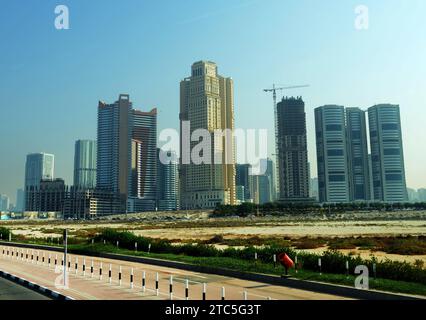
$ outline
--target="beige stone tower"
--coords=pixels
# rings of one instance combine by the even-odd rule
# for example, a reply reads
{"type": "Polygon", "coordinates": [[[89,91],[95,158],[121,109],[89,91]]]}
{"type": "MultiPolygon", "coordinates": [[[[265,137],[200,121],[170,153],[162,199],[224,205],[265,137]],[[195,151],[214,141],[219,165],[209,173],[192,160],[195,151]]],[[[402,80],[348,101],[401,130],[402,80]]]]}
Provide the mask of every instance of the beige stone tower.
{"type": "Polygon", "coordinates": [[[217,66],[214,62],[202,61],[193,64],[191,77],[184,79],[181,83],[181,105],[180,109],[181,131],[181,152],[180,179],[181,209],[213,208],[218,204],[236,204],[235,180],[235,151],[234,140],[231,136],[214,139],[215,130],[228,130],[232,134],[234,130],[234,112],[233,79],[219,76],[217,72],[217,66]],[[200,164],[194,164],[191,158],[190,163],[185,162],[184,146],[189,145],[191,150],[198,145],[197,141],[189,142],[190,138],[186,135],[182,125],[182,121],[190,122],[190,135],[197,129],[208,129],[211,139],[212,162],[216,153],[220,152],[222,156],[222,163],[200,164]]]}

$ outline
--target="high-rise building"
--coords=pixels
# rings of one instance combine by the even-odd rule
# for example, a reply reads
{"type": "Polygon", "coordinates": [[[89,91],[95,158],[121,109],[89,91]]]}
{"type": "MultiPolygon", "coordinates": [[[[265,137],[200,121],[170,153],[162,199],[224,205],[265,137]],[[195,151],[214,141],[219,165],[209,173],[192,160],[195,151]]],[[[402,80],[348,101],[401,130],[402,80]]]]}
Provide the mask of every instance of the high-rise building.
{"type": "Polygon", "coordinates": [[[253,175],[251,181],[251,188],[253,191],[253,199],[255,204],[263,204],[272,202],[271,189],[271,180],[269,176],[265,175],[253,175]]]}
{"type": "Polygon", "coordinates": [[[81,189],[94,189],[96,186],[97,148],[96,141],[90,140],[78,140],[75,144],[74,167],[74,186],[81,189]]]}
{"type": "Polygon", "coordinates": [[[370,143],[372,163],[372,172],[374,195],[374,200],[392,203],[399,202],[403,202],[408,200],[406,184],[403,147],[400,114],[400,109],[398,105],[382,104],[368,108],[370,137],[370,143]]]}
{"type": "Polygon", "coordinates": [[[0,195],[0,211],[6,212],[4,211],[9,211],[10,207],[10,198],[6,195],[0,195]]]}
{"type": "Polygon", "coordinates": [[[64,201],[67,192],[67,188],[63,179],[49,179],[47,180],[41,180],[38,187],[30,187],[27,191],[30,205],[27,209],[27,211],[40,212],[62,212],[63,210],[64,201]]]}
{"type": "Polygon", "coordinates": [[[275,174],[275,168],[273,160],[269,159],[261,159],[260,162],[260,169],[262,173],[268,177],[269,181],[269,185],[270,189],[269,194],[269,201],[267,202],[274,202],[276,199],[276,187],[275,183],[276,179],[275,174]]]}
{"type": "Polygon", "coordinates": [[[157,196],[157,204],[158,210],[163,211],[173,211],[179,209],[179,192],[178,169],[179,164],[176,153],[171,151],[165,151],[158,148],[158,153],[157,196]]]}
{"type": "Polygon", "coordinates": [[[283,98],[281,102],[277,104],[277,138],[278,160],[279,195],[279,200],[286,202],[297,202],[309,200],[309,171],[308,162],[307,139],[306,123],[305,104],[301,97],[283,98]]]}
{"type": "Polygon", "coordinates": [[[157,144],[157,109],[154,109],[149,112],[144,112],[137,110],[132,110],[132,126],[131,130],[132,134],[131,151],[131,187],[128,207],[128,211],[133,212],[152,211],[156,209],[157,189],[157,167],[158,163],[157,144]]]}
{"type": "Polygon", "coordinates": [[[316,143],[317,147],[318,181],[320,202],[325,203],[334,203],[349,202],[350,198],[348,173],[349,173],[347,161],[347,149],[345,123],[345,112],[343,106],[329,105],[315,108],[316,143]]]}
{"type": "Polygon", "coordinates": [[[27,193],[29,189],[39,188],[41,180],[50,180],[54,178],[54,155],[50,154],[42,153],[28,154],[26,159],[25,176],[25,210],[28,210],[29,207],[34,207],[34,204],[31,204],[29,199],[27,193]]]}
{"type": "Polygon", "coordinates": [[[25,193],[23,189],[19,189],[17,190],[16,203],[16,211],[21,212],[23,212],[25,209],[25,193]]]}
{"type": "Polygon", "coordinates": [[[346,121],[347,147],[348,157],[349,179],[350,201],[367,201],[371,200],[369,164],[366,121],[365,112],[358,108],[346,108],[346,121]]]}
{"type": "Polygon", "coordinates": [[[124,202],[127,202],[128,212],[150,211],[155,209],[156,197],[156,186],[157,164],[156,154],[157,124],[157,109],[147,112],[142,112],[133,108],[129,95],[121,94],[117,102],[110,104],[99,102],[98,115],[97,171],[97,189],[119,194],[124,202]]]}
{"type": "Polygon", "coordinates": [[[426,189],[424,188],[420,188],[422,189],[418,189],[418,195],[419,201],[424,202],[426,202],[426,189]]]}
{"type": "Polygon", "coordinates": [[[411,188],[407,188],[408,200],[409,202],[414,203],[418,202],[419,200],[418,194],[417,190],[411,188]]]}
{"type": "Polygon", "coordinates": [[[245,189],[243,185],[236,185],[236,192],[237,204],[241,204],[246,202],[245,197],[245,189]]]}
{"type": "Polygon", "coordinates": [[[318,178],[311,178],[310,181],[310,197],[316,200],[317,201],[319,201],[319,197],[318,182],[318,178]]]}
{"type": "Polygon", "coordinates": [[[180,148],[181,152],[180,161],[181,205],[182,209],[213,208],[220,204],[236,204],[235,178],[235,156],[234,139],[228,135],[233,134],[234,126],[234,112],[233,79],[219,76],[216,63],[205,61],[193,63],[191,77],[184,79],[180,85],[180,97],[181,143],[180,148]],[[194,161],[191,156],[191,151],[200,144],[190,138],[197,129],[203,129],[208,131],[208,137],[210,141],[210,153],[207,149],[202,150],[201,158],[209,161],[194,161]],[[215,130],[229,131],[227,135],[215,140],[215,130]],[[190,125],[189,133],[185,128],[188,124],[190,125]],[[221,164],[216,160],[221,157],[221,164]]]}
{"type": "Polygon", "coordinates": [[[251,181],[250,183],[251,175],[251,165],[249,164],[236,164],[236,186],[240,186],[244,187],[244,201],[242,202],[251,202],[253,198],[251,192],[251,187],[250,189],[251,181]]]}
{"type": "Polygon", "coordinates": [[[119,95],[119,100],[112,104],[107,104],[103,102],[99,102],[98,108],[97,151],[97,187],[102,190],[106,190],[120,194],[123,199],[127,199],[129,192],[131,176],[130,168],[131,142],[132,133],[131,129],[132,115],[132,104],[128,95],[119,95]]]}

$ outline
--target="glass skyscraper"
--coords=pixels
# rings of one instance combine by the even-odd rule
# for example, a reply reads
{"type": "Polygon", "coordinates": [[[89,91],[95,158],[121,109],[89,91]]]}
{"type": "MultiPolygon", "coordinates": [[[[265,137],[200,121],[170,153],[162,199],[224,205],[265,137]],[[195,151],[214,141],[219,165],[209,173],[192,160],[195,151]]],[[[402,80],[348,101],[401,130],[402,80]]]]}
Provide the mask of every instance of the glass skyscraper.
{"type": "Polygon", "coordinates": [[[153,109],[149,112],[144,112],[133,109],[129,95],[121,94],[117,102],[110,104],[99,102],[98,113],[97,171],[97,189],[119,194],[123,201],[127,203],[127,212],[134,212],[155,210],[156,201],[157,149],[157,110],[153,109]]]}
{"type": "Polygon", "coordinates": [[[358,108],[346,108],[346,128],[348,148],[347,147],[348,155],[349,177],[350,199],[352,201],[366,201],[371,200],[369,162],[368,151],[367,132],[365,112],[358,108]]]}
{"type": "Polygon", "coordinates": [[[398,105],[382,104],[368,108],[370,137],[372,172],[374,200],[392,203],[395,202],[403,202],[408,200],[406,183],[402,137],[400,114],[400,110],[398,105]]]}
{"type": "Polygon", "coordinates": [[[27,155],[26,161],[25,174],[25,211],[26,209],[33,206],[29,202],[30,200],[28,196],[30,190],[33,190],[39,188],[41,180],[53,180],[54,176],[54,155],[45,153],[35,153],[27,155]]]}
{"type": "Polygon", "coordinates": [[[81,189],[93,189],[96,187],[97,147],[96,141],[90,140],[78,140],[75,144],[74,167],[74,187],[81,189]]]}
{"type": "Polygon", "coordinates": [[[348,155],[347,150],[344,107],[335,105],[326,105],[315,109],[316,142],[317,146],[318,180],[320,202],[325,203],[342,203],[350,201],[349,184],[349,173],[347,161],[348,155]]]}

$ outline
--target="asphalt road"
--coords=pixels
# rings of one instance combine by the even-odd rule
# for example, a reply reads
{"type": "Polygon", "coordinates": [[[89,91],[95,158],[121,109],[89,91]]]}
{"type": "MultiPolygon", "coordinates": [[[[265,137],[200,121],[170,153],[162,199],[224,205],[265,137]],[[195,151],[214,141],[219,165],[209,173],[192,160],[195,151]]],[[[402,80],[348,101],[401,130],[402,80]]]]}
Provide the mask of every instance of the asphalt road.
{"type": "Polygon", "coordinates": [[[0,300],[51,300],[45,296],[25,287],[0,277],[0,300]]]}

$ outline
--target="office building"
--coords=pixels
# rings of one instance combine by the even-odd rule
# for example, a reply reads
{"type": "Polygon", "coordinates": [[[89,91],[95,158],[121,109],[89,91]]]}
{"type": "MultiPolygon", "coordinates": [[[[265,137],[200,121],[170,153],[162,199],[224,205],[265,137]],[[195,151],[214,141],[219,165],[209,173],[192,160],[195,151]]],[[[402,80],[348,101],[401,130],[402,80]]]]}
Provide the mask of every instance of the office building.
{"type": "Polygon", "coordinates": [[[350,201],[367,201],[371,200],[370,179],[369,162],[367,136],[367,130],[365,112],[358,108],[346,108],[346,121],[347,147],[348,157],[349,179],[350,201]]]}
{"type": "Polygon", "coordinates": [[[276,199],[276,186],[275,181],[276,183],[275,170],[275,166],[273,160],[269,159],[261,159],[260,162],[260,169],[262,174],[268,176],[270,189],[269,193],[270,197],[269,196],[270,200],[269,202],[274,202],[276,199]]]}
{"type": "Polygon", "coordinates": [[[245,189],[243,185],[236,185],[236,192],[237,204],[241,204],[246,202],[245,195],[245,189]]]}
{"type": "Polygon", "coordinates": [[[82,189],[74,187],[71,187],[64,200],[63,215],[65,219],[72,219],[85,220],[109,215],[113,213],[118,214],[126,213],[126,207],[117,193],[93,189],[82,189]]]}
{"type": "Polygon", "coordinates": [[[27,192],[30,206],[27,209],[27,211],[38,212],[42,213],[51,212],[62,212],[63,210],[64,201],[67,192],[67,188],[63,179],[51,179],[47,180],[41,180],[39,186],[32,186],[27,189],[27,192]]]}
{"type": "Polygon", "coordinates": [[[144,112],[134,109],[129,95],[122,94],[114,104],[107,104],[99,101],[98,114],[97,172],[97,187],[98,191],[117,193],[127,205],[127,212],[138,212],[155,210],[156,202],[156,186],[157,164],[156,154],[157,122],[157,110],[153,109],[149,112],[144,112]]]}
{"type": "Polygon", "coordinates": [[[130,196],[128,200],[128,212],[134,212],[153,211],[156,209],[157,189],[157,166],[158,162],[157,147],[157,109],[154,109],[149,112],[144,112],[137,110],[132,110],[132,123],[131,162],[131,189],[130,196]]]}
{"type": "Polygon", "coordinates": [[[303,202],[310,201],[309,194],[309,171],[308,162],[307,139],[306,123],[305,104],[301,97],[283,98],[281,102],[277,104],[277,131],[278,167],[279,195],[279,200],[283,202],[303,202]]]}
{"type": "Polygon", "coordinates": [[[158,148],[158,160],[157,191],[157,206],[159,211],[173,211],[179,209],[179,192],[178,169],[179,164],[177,156],[175,152],[169,151],[164,151],[158,148]]]}
{"type": "Polygon", "coordinates": [[[96,186],[96,178],[97,156],[97,145],[96,141],[90,140],[78,140],[75,144],[74,167],[74,186],[81,189],[94,189],[96,186]]]}
{"type": "Polygon", "coordinates": [[[408,201],[411,203],[415,203],[419,201],[419,198],[417,190],[411,188],[407,188],[408,201]]]}
{"type": "Polygon", "coordinates": [[[404,202],[408,200],[406,183],[403,145],[399,105],[381,104],[372,107],[368,109],[370,140],[374,200],[381,201],[389,203],[404,202]]]}
{"type": "Polygon", "coordinates": [[[253,175],[252,177],[251,184],[251,188],[253,191],[253,202],[256,204],[260,204],[260,205],[273,202],[272,201],[271,190],[271,181],[269,176],[265,175],[253,175]]]}
{"type": "Polygon", "coordinates": [[[52,180],[54,177],[54,155],[45,153],[35,153],[27,155],[26,161],[25,174],[25,210],[29,210],[30,207],[34,207],[36,205],[34,203],[30,203],[30,199],[27,195],[27,190],[31,188],[39,188],[41,180],[52,180]]]}
{"type": "Polygon", "coordinates": [[[6,195],[0,195],[0,211],[7,212],[5,211],[9,211],[10,207],[10,198],[6,195]]]}
{"type": "Polygon", "coordinates": [[[317,201],[319,201],[319,195],[318,182],[318,178],[311,178],[310,181],[310,197],[316,200],[317,201]]]}
{"type": "Polygon", "coordinates": [[[15,210],[18,212],[23,212],[25,209],[25,193],[23,189],[18,189],[17,192],[16,199],[16,203],[15,210]]]}
{"type": "Polygon", "coordinates": [[[420,188],[422,189],[418,189],[418,198],[420,202],[426,202],[426,189],[424,188],[420,188]]]}
{"type": "Polygon", "coordinates": [[[180,85],[180,100],[181,140],[180,173],[181,209],[213,208],[220,204],[229,204],[234,205],[236,201],[235,178],[235,156],[234,139],[228,135],[215,139],[214,131],[219,130],[227,130],[232,133],[234,129],[234,108],[233,79],[219,76],[216,63],[201,61],[193,64],[191,77],[184,79],[180,85]],[[207,138],[211,141],[207,145],[210,150],[204,149],[201,156],[203,160],[199,162],[192,159],[191,154],[200,142],[192,141],[190,136],[198,129],[208,130],[207,138]],[[188,124],[191,126],[188,133],[185,128],[188,124]],[[217,161],[218,157],[222,161],[217,161]]]}
{"type": "Polygon", "coordinates": [[[316,144],[317,148],[318,180],[320,202],[325,203],[342,203],[350,201],[349,182],[349,173],[347,161],[348,156],[347,151],[345,123],[345,112],[343,106],[327,105],[315,109],[316,144]]]}
{"type": "Polygon", "coordinates": [[[236,164],[236,187],[240,186],[244,188],[244,198],[243,202],[252,202],[252,197],[250,185],[251,185],[251,165],[247,164],[236,164]]]}

